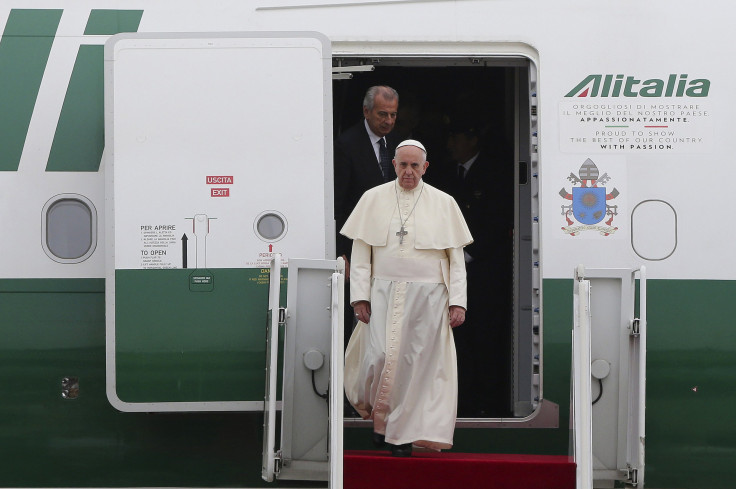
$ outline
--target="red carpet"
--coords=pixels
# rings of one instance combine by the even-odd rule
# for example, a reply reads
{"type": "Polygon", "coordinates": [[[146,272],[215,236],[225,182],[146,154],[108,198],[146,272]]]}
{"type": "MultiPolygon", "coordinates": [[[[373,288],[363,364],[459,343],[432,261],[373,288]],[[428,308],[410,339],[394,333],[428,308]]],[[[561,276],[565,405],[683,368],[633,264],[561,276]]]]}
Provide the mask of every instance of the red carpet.
{"type": "Polygon", "coordinates": [[[384,451],[356,451],[346,450],[344,454],[344,489],[467,489],[471,488],[494,489],[575,489],[575,465],[571,458],[566,456],[444,453],[415,453],[409,458],[394,458],[384,451]]]}

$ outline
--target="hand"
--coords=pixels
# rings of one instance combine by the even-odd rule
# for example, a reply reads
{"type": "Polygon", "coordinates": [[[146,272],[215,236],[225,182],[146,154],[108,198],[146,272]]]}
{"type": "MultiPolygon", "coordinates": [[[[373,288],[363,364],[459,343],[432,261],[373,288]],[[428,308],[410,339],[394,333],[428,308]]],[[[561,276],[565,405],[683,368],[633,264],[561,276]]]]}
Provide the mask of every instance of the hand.
{"type": "Polygon", "coordinates": [[[368,324],[370,320],[371,313],[371,309],[370,302],[366,301],[359,301],[355,303],[354,302],[353,307],[356,318],[363,323],[368,324]]]}
{"type": "Polygon", "coordinates": [[[466,310],[460,306],[450,306],[449,309],[450,324],[452,328],[459,326],[464,323],[465,319],[465,314],[466,310]]]}

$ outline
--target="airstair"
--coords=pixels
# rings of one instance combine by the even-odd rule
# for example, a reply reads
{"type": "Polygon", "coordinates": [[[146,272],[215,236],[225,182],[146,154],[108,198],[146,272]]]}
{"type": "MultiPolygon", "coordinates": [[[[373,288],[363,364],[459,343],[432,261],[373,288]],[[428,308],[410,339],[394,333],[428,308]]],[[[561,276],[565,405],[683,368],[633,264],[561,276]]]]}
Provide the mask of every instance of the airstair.
{"type": "MultiPolygon", "coordinates": [[[[621,486],[643,487],[644,467],[644,410],[646,351],[646,270],[576,268],[573,295],[574,321],[572,334],[571,455],[553,455],[415,452],[410,458],[395,458],[385,451],[343,450],[342,423],[342,262],[294,260],[289,265],[289,298],[286,313],[280,312],[277,298],[271,304],[272,320],[270,350],[273,354],[266,405],[266,441],[264,445],[264,479],[328,480],[329,488],[354,489],[392,487],[425,489],[440,488],[588,489],[621,486]],[[307,343],[323,343],[319,350],[331,349],[324,366],[330,371],[329,402],[319,408],[327,414],[329,403],[329,437],[321,430],[310,439],[309,420],[315,418],[306,405],[296,405],[311,397],[299,394],[297,384],[305,384],[311,368],[322,368],[311,361],[311,352],[300,339],[285,335],[284,353],[296,349],[299,361],[284,359],[284,388],[280,449],[275,449],[276,383],[279,317],[283,323],[285,316],[295,318],[291,330],[306,336],[307,343]],[[329,282],[331,308],[313,308],[311,300],[297,299],[299,292],[325,286],[329,282]],[[334,335],[322,329],[322,340],[302,332],[308,309],[312,318],[324,316],[318,323],[330,323],[334,335]]],[[[281,277],[278,256],[272,264],[271,277],[281,277]]],[[[273,279],[271,297],[279,298],[279,279],[273,279]]]]}

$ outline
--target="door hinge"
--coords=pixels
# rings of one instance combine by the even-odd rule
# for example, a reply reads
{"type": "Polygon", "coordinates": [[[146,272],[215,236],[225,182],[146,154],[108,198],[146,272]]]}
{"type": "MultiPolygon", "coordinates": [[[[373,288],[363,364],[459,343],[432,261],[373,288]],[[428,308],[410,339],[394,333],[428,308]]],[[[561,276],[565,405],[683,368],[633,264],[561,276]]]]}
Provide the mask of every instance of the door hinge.
{"type": "Polygon", "coordinates": [[[283,464],[282,454],[281,450],[277,450],[275,454],[274,461],[274,475],[277,479],[279,475],[283,464]]]}
{"type": "Polygon", "coordinates": [[[625,476],[624,483],[629,486],[636,487],[638,484],[638,469],[634,468],[629,465],[628,464],[625,470],[626,475],[625,476]]]}
{"type": "Polygon", "coordinates": [[[278,310],[278,322],[279,326],[284,326],[286,322],[287,313],[287,309],[282,307],[281,306],[278,310]]]}
{"type": "Polygon", "coordinates": [[[636,337],[640,336],[640,319],[638,318],[634,318],[631,322],[631,330],[630,335],[636,337]]]}

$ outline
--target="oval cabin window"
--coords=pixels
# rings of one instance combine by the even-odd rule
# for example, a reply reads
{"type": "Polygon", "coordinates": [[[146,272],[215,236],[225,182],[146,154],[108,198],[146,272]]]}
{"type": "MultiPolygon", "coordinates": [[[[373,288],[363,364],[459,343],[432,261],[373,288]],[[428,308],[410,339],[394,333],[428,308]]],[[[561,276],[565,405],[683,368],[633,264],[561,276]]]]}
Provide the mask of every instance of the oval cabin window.
{"type": "Polygon", "coordinates": [[[96,210],[90,201],[81,195],[66,194],[53,197],[44,207],[43,246],[46,253],[52,260],[62,263],[78,263],[83,261],[91,255],[96,247],[97,233],[96,210]]]}
{"type": "Polygon", "coordinates": [[[641,202],[634,207],[631,216],[631,242],[634,252],[643,259],[651,261],[658,261],[666,259],[674,253],[677,246],[677,215],[675,209],[667,202],[660,200],[647,200],[641,202]]]}

